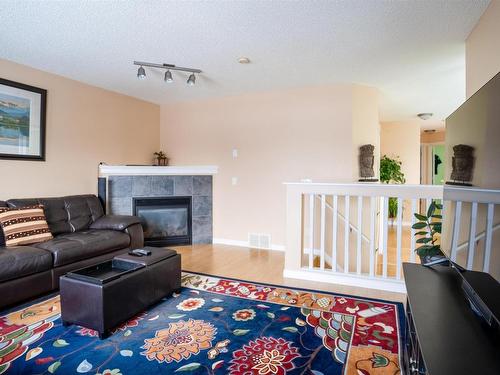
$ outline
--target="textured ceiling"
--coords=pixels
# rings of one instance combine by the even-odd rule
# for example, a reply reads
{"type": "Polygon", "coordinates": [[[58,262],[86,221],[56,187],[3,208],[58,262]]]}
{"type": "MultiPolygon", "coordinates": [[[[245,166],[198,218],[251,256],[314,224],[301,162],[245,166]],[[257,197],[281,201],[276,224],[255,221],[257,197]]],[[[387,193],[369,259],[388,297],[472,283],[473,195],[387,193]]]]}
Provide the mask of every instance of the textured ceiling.
{"type": "Polygon", "coordinates": [[[239,94],[249,92],[336,83],[358,83],[379,88],[382,94],[380,118],[384,121],[406,120],[421,112],[434,112],[438,121],[452,112],[465,99],[465,40],[487,6],[490,0],[446,0],[394,1],[371,0],[329,1],[208,1],[202,2],[180,1],[97,1],[35,2],[18,0],[1,2],[0,57],[157,103],[239,94]],[[187,76],[174,73],[175,84],[166,85],[162,80],[162,72],[147,70],[148,78],[143,81],[137,80],[133,60],[170,63],[203,69],[204,73],[198,77],[196,87],[188,87],[185,83],[187,76]],[[239,56],[248,56],[253,62],[248,65],[237,64],[239,56]]]}

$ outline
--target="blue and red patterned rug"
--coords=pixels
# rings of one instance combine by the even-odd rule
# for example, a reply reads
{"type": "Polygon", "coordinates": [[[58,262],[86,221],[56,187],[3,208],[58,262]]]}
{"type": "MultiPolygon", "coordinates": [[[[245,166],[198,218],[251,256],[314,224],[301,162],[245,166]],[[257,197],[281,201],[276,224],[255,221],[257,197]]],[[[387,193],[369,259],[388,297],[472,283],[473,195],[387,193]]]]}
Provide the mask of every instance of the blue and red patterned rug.
{"type": "Polygon", "coordinates": [[[117,328],[109,338],[100,340],[94,331],[76,326],[63,327],[61,321],[58,295],[0,317],[0,373],[17,374],[66,374],[81,373],[111,375],[146,374],[158,373],[165,374],[181,373],[214,375],[221,374],[351,374],[355,375],[382,374],[399,374],[403,312],[401,304],[319,292],[291,289],[183,272],[182,293],[166,299],[117,328]]]}

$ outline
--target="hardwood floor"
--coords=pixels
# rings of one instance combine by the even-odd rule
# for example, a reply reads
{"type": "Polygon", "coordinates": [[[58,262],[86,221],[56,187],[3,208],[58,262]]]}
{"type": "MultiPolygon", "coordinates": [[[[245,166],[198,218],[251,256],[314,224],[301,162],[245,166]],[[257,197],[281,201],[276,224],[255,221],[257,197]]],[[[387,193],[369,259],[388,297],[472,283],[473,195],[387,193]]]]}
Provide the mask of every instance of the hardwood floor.
{"type": "Polygon", "coordinates": [[[284,252],[253,249],[223,245],[194,245],[190,246],[173,247],[182,255],[182,270],[204,273],[213,275],[241,279],[257,282],[274,284],[297,288],[305,288],[352,295],[369,298],[374,298],[400,302],[404,302],[405,294],[387,292],[379,290],[313,282],[293,279],[283,278],[282,273],[284,265],[284,252]]]}

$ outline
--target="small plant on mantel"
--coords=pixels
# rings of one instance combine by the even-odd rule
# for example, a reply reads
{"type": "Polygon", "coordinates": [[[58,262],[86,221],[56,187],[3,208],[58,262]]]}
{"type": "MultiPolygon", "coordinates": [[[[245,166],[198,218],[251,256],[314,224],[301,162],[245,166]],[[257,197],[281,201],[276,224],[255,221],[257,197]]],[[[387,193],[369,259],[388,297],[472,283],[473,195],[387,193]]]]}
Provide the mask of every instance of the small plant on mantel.
{"type": "Polygon", "coordinates": [[[419,221],[412,225],[412,229],[420,230],[414,234],[418,238],[416,242],[421,245],[415,250],[421,259],[442,254],[441,248],[439,243],[442,229],[442,215],[436,213],[436,210],[442,210],[442,205],[433,201],[428,208],[426,215],[415,213],[414,215],[419,221]]]}
{"type": "Polygon", "coordinates": [[[157,164],[159,166],[167,166],[168,164],[168,158],[164,152],[162,151],[157,151],[159,152],[155,152],[154,154],[156,158],[157,164]]]}

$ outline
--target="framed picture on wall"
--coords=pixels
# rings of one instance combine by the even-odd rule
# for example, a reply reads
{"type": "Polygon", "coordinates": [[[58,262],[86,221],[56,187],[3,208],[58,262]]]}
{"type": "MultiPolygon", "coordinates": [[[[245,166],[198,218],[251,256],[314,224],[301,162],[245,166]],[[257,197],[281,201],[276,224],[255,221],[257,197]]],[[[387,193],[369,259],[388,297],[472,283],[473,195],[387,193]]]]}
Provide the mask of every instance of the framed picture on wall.
{"type": "Polygon", "coordinates": [[[41,161],[45,161],[45,139],[46,117],[46,101],[47,91],[43,89],[7,80],[0,78],[0,159],[36,160],[41,161]]]}

